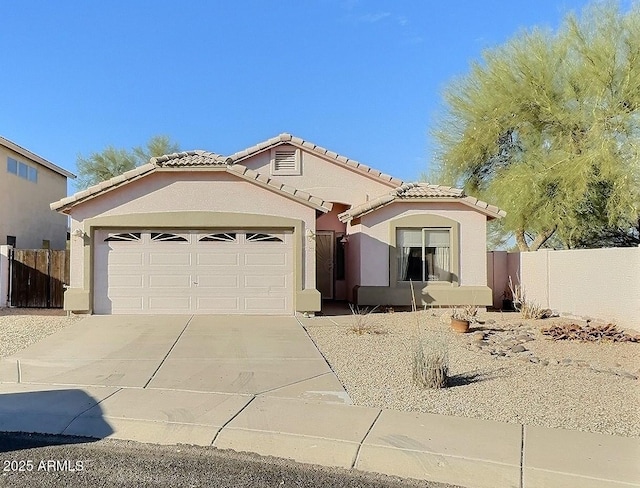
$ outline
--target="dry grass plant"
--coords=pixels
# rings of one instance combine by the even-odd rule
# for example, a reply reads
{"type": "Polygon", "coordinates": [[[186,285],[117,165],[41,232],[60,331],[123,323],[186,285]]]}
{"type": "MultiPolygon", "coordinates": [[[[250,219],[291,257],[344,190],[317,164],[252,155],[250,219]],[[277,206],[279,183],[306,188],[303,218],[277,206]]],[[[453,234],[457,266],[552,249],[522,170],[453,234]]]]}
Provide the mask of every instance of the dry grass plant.
{"type": "Polygon", "coordinates": [[[378,335],[387,333],[385,329],[377,324],[368,316],[377,310],[378,306],[371,309],[367,307],[363,308],[358,307],[357,305],[349,304],[353,319],[353,324],[350,328],[350,331],[358,335],[371,334],[378,335]]]}
{"type": "Polygon", "coordinates": [[[415,297],[415,293],[412,281],[410,282],[412,297],[412,312],[415,318],[416,322],[412,363],[413,379],[414,384],[422,388],[443,388],[447,386],[449,369],[448,352],[448,348],[447,341],[440,335],[433,333],[426,337],[421,337],[420,328],[420,317],[417,311],[417,306],[415,297]]]}
{"type": "Polygon", "coordinates": [[[513,284],[511,276],[509,276],[509,288],[513,297],[513,303],[516,311],[520,312],[522,319],[540,319],[547,316],[548,311],[536,303],[527,299],[525,291],[523,286],[513,284]]]}
{"type": "Polygon", "coordinates": [[[456,319],[469,321],[471,324],[477,320],[477,314],[479,310],[477,306],[472,305],[468,305],[461,308],[454,308],[451,314],[452,318],[456,319]]]}

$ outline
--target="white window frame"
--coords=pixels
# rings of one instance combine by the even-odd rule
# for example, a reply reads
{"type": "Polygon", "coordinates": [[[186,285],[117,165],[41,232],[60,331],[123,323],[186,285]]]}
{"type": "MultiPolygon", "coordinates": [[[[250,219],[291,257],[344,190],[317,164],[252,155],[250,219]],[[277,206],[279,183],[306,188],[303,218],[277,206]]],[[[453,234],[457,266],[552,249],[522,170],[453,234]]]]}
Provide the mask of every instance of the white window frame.
{"type": "Polygon", "coordinates": [[[7,156],[7,172],[11,174],[17,175],[18,173],[18,162],[16,159],[9,156],[8,158],[7,156]]]}
{"type": "Polygon", "coordinates": [[[22,179],[24,179],[33,183],[38,183],[38,168],[23,162],[12,157],[8,155],[7,160],[7,172],[15,175],[22,179]],[[13,167],[15,167],[15,171],[13,171],[13,167]]]}
{"type": "Polygon", "coordinates": [[[301,149],[292,146],[282,145],[271,149],[270,156],[270,174],[276,176],[301,176],[301,149]],[[284,151],[294,151],[295,163],[295,167],[292,169],[280,169],[276,168],[276,156],[278,152],[282,152],[284,151]]]}
{"type": "MultiPolygon", "coordinates": [[[[399,227],[395,230],[397,234],[396,241],[398,240],[398,236],[400,231],[412,230],[421,232],[421,273],[422,283],[451,283],[451,280],[429,280],[425,272],[426,252],[426,236],[427,232],[436,231],[445,231],[448,233],[449,241],[449,269],[447,273],[452,274],[451,267],[453,244],[452,240],[453,238],[451,228],[445,227],[417,227],[413,228],[409,227],[399,227]]],[[[410,280],[404,280],[399,276],[396,277],[397,281],[405,283],[410,280]]]]}

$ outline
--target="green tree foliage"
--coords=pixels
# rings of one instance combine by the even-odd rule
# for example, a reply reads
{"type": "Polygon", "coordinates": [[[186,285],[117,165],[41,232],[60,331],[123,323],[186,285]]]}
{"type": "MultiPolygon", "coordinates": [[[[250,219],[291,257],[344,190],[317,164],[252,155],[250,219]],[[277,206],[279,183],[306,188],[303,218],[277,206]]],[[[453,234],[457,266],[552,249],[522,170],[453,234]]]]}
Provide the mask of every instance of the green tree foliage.
{"type": "Polygon", "coordinates": [[[179,145],[166,136],[153,136],[144,146],[135,147],[131,150],[120,149],[110,146],[97,153],[93,153],[87,157],[79,155],[77,159],[77,169],[78,177],[76,181],[76,189],[81,190],[116,176],[148,162],[150,158],[172,153],[179,151],[179,145]]]}
{"type": "Polygon", "coordinates": [[[452,84],[445,92],[446,111],[434,132],[438,147],[436,177],[443,183],[463,186],[467,191],[504,209],[508,214],[493,232],[514,234],[520,250],[538,249],[552,236],[566,248],[601,242],[608,232],[623,232],[633,236],[640,216],[640,6],[637,2],[624,14],[614,3],[591,5],[580,16],[568,15],[557,33],[536,29],[524,32],[501,47],[484,52],[482,61],[473,64],[469,73],[452,84]]]}

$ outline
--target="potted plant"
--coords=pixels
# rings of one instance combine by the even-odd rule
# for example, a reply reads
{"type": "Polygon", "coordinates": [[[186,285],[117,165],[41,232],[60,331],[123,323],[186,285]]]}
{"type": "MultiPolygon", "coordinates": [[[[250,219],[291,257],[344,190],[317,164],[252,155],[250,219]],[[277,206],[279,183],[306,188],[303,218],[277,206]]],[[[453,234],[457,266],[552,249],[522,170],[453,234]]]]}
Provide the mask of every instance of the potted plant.
{"type": "Polygon", "coordinates": [[[478,308],[475,306],[466,306],[461,309],[457,308],[454,308],[451,317],[451,327],[455,332],[464,333],[468,332],[470,325],[470,323],[474,321],[478,311],[478,308]]]}

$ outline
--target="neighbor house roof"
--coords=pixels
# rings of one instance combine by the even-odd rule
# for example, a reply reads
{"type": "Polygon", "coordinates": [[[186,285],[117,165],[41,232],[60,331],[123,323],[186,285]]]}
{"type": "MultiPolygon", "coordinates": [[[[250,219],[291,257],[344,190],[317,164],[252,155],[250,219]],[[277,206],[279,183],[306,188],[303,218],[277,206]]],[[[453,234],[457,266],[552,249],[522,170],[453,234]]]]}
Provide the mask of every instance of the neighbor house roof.
{"type": "Polygon", "coordinates": [[[403,185],[403,181],[398,179],[351,159],[328,150],[311,142],[287,133],[282,134],[235,153],[228,157],[234,162],[239,162],[256,154],[284,144],[292,145],[309,151],[333,163],[344,166],[354,171],[368,176],[379,181],[397,186],[403,185]]]}
{"type": "Polygon", "coordinates": [[[77,177],[73,173],[69,172],[32,152],[5,138],[0,135],[0,145],[11,150],[32,161],[36,162],[45,167],[65,177],[74,179],[77,177]]]}
{"type": "Polygon", "coordinates": [[[306,192],[301,191],[238,164],[231,164],[232,160],[214,153],[199,150],[177,153],[153,158],[146,164],[105,181],[51,204],[51,209],[67,213],[74,206],[137,180],[151,173],[161,171],[176,171],[176,169],[193,169],[206,168],[210,170],[223,171],[263,187],[321,211],[328,212],[332,209],[332,203],[323,200],[306,192]]]}
{"type": "Polygon", "coordinates": [[[464,190],[445,186],[422,183],[406,183],[387,193],[362,204],[353,207],[345,212],[339,214],[338,218],[343,222],[347,222],[365,215],[378,209],[397,201],[425,202],[442,201],[452,201],[461,203],[469,206],[491,218],[500,218],[505,216],[506,212],[493,205],[490,205],[473,197],[465,195],[464,190]]]}

